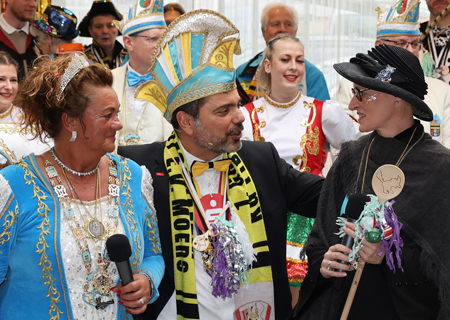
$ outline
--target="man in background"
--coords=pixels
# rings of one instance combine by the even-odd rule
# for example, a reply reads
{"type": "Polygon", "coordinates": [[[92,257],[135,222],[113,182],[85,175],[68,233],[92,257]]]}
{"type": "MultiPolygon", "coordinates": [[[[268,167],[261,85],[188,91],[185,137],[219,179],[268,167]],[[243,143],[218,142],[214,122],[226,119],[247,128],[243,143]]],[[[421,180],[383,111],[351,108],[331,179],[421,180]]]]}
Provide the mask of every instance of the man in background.
{"type": "Polygon", "coordinates": [[[115,38],[120,34],[113,22],[115,20],[122,20],[122,16],[117,10],[111,0],[101,0],[99,1],[94,1],[90,10],[81,22],[78,28],[82,37],[93,37],[93,43],[85,47],[85,53],[87,57],[93,61],[101,64],[110,69],[118,68],[122,63],[126,55],[123,46],[115,38]]]}
{"type": "MultiPolygon", "coordinates": [[[[408,50],[418,57],[421,49],[421,44],[419,36],[419,24],[418,26],[420,0],[405,0],[403,3],[404,9],[398,8],[398,2],[387,11],[383,11],[377,7],[378,14],[377,31],[377,39],[374,45],[379,45],[384,44],[398,46],[408,50]]],[[[429,77],[425,77],[428,87],[428,93],[425,97],[425,103],[433,110],[434,118],[432,123],[421,121],[426,132],[431,134],[434,139],[442,143],[447,147],[450,147],[450,88],[444,82],[434,78],[429,77]]],[[[357,117],[356,113],[349,110],[349,103],[353,96],[351,89],[353,85],[350,81],[343,79],[340,83],[336,99],[351,116],[357,117]]]]}
{"type": "Polygon", "coordinates": [[[0,17],[0,49],[9,53],[13,59],[17,61],[20,67],[18,73],[19,81],[24,78],[28,72],[28,70],[37,56],[37,49],[33,41],[33,37],[30,32],[30,24],[29,22],[34,20],[36,14],[37,4],[37,0],[6,0],[6,10],[0,17]]]}
{"type": "MultiPolygon", "coordinates": [[[[288,33],[296,37],[298,26],[298,15],[294,8],[280,2],[275,2],[267,4],[263,9],[261,17],[261,28],[262,34],[265,40],[266,44],[279,33],[288,33]]],[[[253,58],[236,69],[237,77],[237,83],[240,96],[247,102],[251,102],[256,98],[257,74],[257,70],[263,58],[263,52],[260,52],[253,58]]],[[[316,67],[305,59],[305,73],[299,89],[302,94],[312,97],[322,101],[329,100],[330,98],[326,82],[323,73],[316,67]]]]}
{"type": "Polygon", "coordinates": [[[149,143],[157,141],[163,141],[169,136],[173,129],[171,125],[166,121],[158,108],[151,102],[135,98],[135,92],[137,87],[144,82],[154,78],[149,72],[156,44],[166,28],[162,6],[158,6],[158,1],[153,0],[141,4],[141,1],[137,0],[123,20],[115,22],[122,34],[124,43],[129,55],[129,60],[121,67],[114,69],[112,73],[114,78],[113,87],[121,104],[121,109],[120,119],[124,127],[118,133],[118,145],[127,145],[149,143]]]}

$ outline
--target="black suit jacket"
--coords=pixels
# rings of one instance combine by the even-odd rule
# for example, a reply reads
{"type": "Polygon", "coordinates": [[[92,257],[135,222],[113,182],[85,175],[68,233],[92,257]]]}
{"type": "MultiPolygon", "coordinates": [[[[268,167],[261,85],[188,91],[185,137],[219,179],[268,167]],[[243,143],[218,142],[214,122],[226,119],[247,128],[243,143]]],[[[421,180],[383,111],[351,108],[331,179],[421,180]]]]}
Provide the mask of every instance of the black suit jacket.
{"type": "MultiPolygon", "coordinates": [[[[268,264],[272,266],[276,319],[285,319],[291,311],[291,297],[287,275],[286,264],[286,246],[287,212],[291,211],[309,217],[315,217],[318,200],[323,179],[315,175],[307,173],[302,173],[294,169],[280,158],[274,146],[267,142],[253,142],[243,141],[242,149],[238,153],[245,164],[255,184],[259,197],[263,215],[270,252],[267,256],[257,256],[259,264],[268,264]]],[[[157,142],[152,144],[123,147],[119,147],[118,152],[122,156],[130,158],[141,165],[145,165],[149,170],[153,178],[154,193],[154,202],[157,214],[163,256],[166,265],[164,277],[159,287],[160,297],[153,304],[149,305],[145,314],[144,319],[156,319],[175,290],[171,228],[169,202],[169,180],[163,157],[165,142],[157,142]]]]}

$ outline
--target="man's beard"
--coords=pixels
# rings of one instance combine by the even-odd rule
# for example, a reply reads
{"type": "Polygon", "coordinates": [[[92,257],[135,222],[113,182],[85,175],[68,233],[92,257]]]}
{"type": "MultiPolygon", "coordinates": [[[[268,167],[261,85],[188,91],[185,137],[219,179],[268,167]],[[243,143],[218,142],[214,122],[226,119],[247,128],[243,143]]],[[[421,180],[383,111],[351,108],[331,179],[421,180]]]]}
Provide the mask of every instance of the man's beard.
{"type": "Polygon", "coordinates": [[[10,9],[12,14],[13,14],[15,18],[22,22],[25,22],[34,20],[34,15],[29,17],[24,13],[21,11],[16,10],[14,7],[11,7],[10,9]]]}
{"type": "Polygon", "coordinates": [[[229,141],[229,136],[240,133],[243,129],[243,124],[241,123],[235,125],[233,129],[229,130],[224,137],[220,137],[209,132],[202,126],[200,119],[195,119],[195,128],[196,132],[195,136],[197,140],[197,144],[201,147],[210,151],[217,153],[225,153],[236,152],[240,150],[242,146],[242,142],[239,140],[234,143],[229,141]]]}

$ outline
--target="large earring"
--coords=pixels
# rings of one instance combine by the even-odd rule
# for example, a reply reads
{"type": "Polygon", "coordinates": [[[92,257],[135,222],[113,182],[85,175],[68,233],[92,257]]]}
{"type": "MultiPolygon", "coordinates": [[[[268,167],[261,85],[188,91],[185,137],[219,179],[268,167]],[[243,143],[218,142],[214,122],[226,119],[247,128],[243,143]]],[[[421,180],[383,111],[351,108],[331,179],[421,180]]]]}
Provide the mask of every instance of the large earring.
{"type": "Polygon", "coordinates": [[[72,135],[69,141],[72,142],[74,142],[76,140],[77,136],[77,132],[75,129],[73,132],[72,130],[72,135]]]}

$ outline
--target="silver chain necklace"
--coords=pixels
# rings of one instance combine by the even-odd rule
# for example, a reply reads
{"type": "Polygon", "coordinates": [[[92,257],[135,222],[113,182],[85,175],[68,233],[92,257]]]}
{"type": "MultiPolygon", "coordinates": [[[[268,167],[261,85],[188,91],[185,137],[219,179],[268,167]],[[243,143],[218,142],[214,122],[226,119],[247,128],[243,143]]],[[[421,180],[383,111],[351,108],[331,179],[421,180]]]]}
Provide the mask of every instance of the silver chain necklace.
{"type": "Polygon", "coordinates": [[[72,169],[66,166],[57,156],[54,150],[54,148],[52,148],[51,151],[53,157],[58,164],[63,168],[73,174],[79,176],[86,176],[90,175],[94,173],[99,169],[100,163],[100,161],[94,169],[88,172],[79,172],[72,169]]]}

